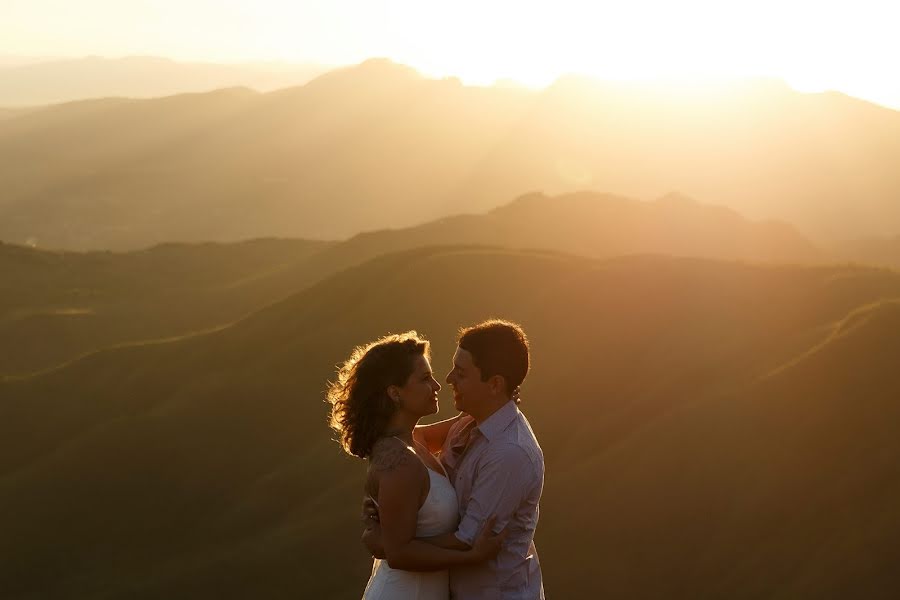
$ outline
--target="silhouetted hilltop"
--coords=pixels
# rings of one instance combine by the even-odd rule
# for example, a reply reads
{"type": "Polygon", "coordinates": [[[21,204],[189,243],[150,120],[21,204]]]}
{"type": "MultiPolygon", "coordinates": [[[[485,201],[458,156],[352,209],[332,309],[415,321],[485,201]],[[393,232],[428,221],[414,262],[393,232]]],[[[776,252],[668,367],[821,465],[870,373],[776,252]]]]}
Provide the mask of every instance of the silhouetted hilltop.
{"type": "Polygon", "coordinates": [[[120,58],[105,58],[94,56],[75,59],[43,60],[25,64],[0,65],[0,106],[44,105],[83,99],[113,96],[120,97],[145,98],[192,92],[204,92],[224,87],[245,86],[264,91],[303,84],[329,68],[321,65],[294,65],[271,63],[223,64],[178,62],[164,58],[148,56],[132,56],[120,58]]]}
{"type": "MultiPolygon", "coordinates": [[[[897,491],[888,484],[900,454],[895,433],[897,380],[889,366],[900,360],[900,320],[891,298],[900,298],[900,277],[888,271],[845,267],[766,266],[648,256],[598,260],[544,252],[456,247],[418,249],[387,255],[339,273],[220,331],[179,340],[103,351],[39,376],[0,382],[0,585],[11,598],[93,596],[113,598],[236,598],[294,595],[338,599],[360,594],[371,565],[358,540],[363,464],[343,457],[326,428],[322,389],[350,348],[383,333],[415,327],[433,339],[435,371],[442,374],[449,364],[456,327],[496,314],[522,322],[533,344],[533,368],[523,391],[523,404],[546,452],[548,474],[538,539],[548,595],[570,598],[846,597],[853,590],[867,597],[890,597],[898,583],[888,545],[898,534],[897,491]]],[[[445,416],[450,410],[446,389],[441,394],[445,416]]]]}
{"type": "Polygon", "coordinates": [[[118,254],[106,252],[83,253],[45,251],[0,243],[0,371],[0,375],[45,369],[85,353],[119,343],[178,336],[219,326],[305,287],[309,282],[282,275],[296,264],[329,246],[327,242],[296,240],[256,240],[232,244],[163,245],[136,252],[118,254]]]}
{"type": "MultiPolygon", "coordinates": [[[[850,237],[849,231],[895,234],[898,215],[888,198],[895,183],[888,166],[900,147],[896,137],[883,135],[884,131],[900,132],[900,118],[895,111],[836,93],[806,94],[795,92],[778,80],[760,80],[696,88],[660,85],[617,85],[578,78],[564,78],[542,94],[529,118],[495,151],[498,163],[511,151],[522,161],[528,160],[528,149],[538,147],[557,149],[556,161],[530,162],[529,179],[523,185],[533,188],[557,173],[557,179],[582,179],[631,196],[654,197],[676,188],[696,198],[712,197],[752,218],[775,218],[799,225],[803,231],[826,237],[850,237]]],[[[486,176],[490,177],[496,166],[485,164],[486,176]]]]}
{"type": "Polygon", "coordinates": [[[871,238],[848,240],[834,243],[827,247],[833,257],[839,257],[844,260],[865,264],[888,266],[900,270],[900,235],[895,237],[871,238]]]}
{"type": "Polygon", "coordinates": [[[17,192],[0,201],[0,238],[15,242],[35,241],[43,247],[132,248],[163,241],[222,240],[267,236],[334,237],[393,222],[404,225],[433,218],[436,209],[427,202],[410,202],[413,194],[424,198],[445,192],[457,173],[470,170],[491,133],[515,116],[508,99],[523,96],[506,91],[495,104],[478,100],[491,92],[411,76],[409,70],[367,62],[348,73],[337,72],[301,88],[264,95],[240,96],[214,94],[147,100],[116,107],[112,116],[99,109],[91,116],[82,109],[70,124],[45,127],[37,119],[0,121],[0,151],[9,150],[12,159],[0,172],[17,192]],[[387,71],[401,76],[377,78],[384,85],[367,84],[387,71]],[[362,94],[353,76],[360,77],[368,91],[362,94]],[[434,146],[427,154],[415,150],[434,146]],[[469,135],[478,128],[479,138],[469,135]]]}
{"type": "Polygon", "coordinates": [[[356,65],[336,69],[322,75],[313,80],[313,88],[323,86],[336,86],[341,87],[348,91],[354,91],[365,94],[373,87],[385,86],[390,87],[416,82],[421,82],[425,80],[414,68],[394,62],[386,58],[370,58],[356,65]]]}
{"type": "Polygon", "coordinates": [[[516,248],[540,248],[594,257],[649,253],[754,261],[807,263],[821,260],[817,250],[786,224],[749,222],[728,209],[698,203],[675,194],[651,203],[598,193],[582,193],[552,197],[531,193],[486,214],[451,217],[416,227],[365,233],[340,243],[281,240],[262,240],[233,244],[171,244],[125,254],[53,252],[0,244],[0,266],[7,277],[0,287],[0,375],[50,367],[85,352],[113,344],[180,335],[228,323],[268,303],[302,289],[334,273],[385,253],[433,245],[470,244],[516,248]]]}
{"type": "Polygon", "coordinates": [[[28,108],[0,108],[0,119],[6,119],[21,116],[34,109],[28,108]]]}
{"type": "Polygon", "coordinates": [[[754,219],[774,219],[792,223],[809,236],[843,238],[896,234],[900,224],[895,167],[900,151],[899,113],[837,94],[801,94],[769,81],[697,90],[645,88],[564,80],[540,93],[505,87],[467,87],[455,79],[433,80],[382,59],[325,74],[303,86],[262,94],[236,91],[160,99],[63,105],[0,120],[0,178],[7,193],[0,200],[0,239],[76,249],[130,249],[164,241],[231,240],[270,236],[334,239],[377,228],[410,226],[460,212],[484,212],[524,190],[542,190],[551,195],[587,189],[612,190],[626,197],[657,198],[675,188],[694,198],[713,200],[754,219]]]}
{"type": "Polygon", "coordinates": [[[656,201],[648,202],[607,194],[581,192],[550,197],[540,193],[526,194],[483,215],[460,215],[405,229],[370,232],[358,235],[328,250],[323,256],[342,254],[372,256],[379,252],[442,244],[483,244],[519,248],[542,248],[595,257],[605,257],[629,254],[663,254],[754,261],[809,263],[822,261],[821,252],[789,225],[773,222],[758,223],[745,219],[732,210],[718,206],[701,204],[679,194],[670,194],[656,201]]]}

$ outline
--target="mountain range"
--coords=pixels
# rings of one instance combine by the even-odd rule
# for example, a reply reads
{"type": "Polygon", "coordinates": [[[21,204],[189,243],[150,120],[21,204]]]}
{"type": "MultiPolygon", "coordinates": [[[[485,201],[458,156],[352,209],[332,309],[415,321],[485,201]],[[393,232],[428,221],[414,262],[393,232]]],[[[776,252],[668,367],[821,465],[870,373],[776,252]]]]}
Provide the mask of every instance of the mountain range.
{"type": "Polygon", "coordinates": [[[12,58],[5,62],[0,59],[0,106],[11,107],[44,105],[96,98],[113,97],[147,98],[194,92],[205,92],[221,88],[244,86],[263,91],[268,91],[304,83],[328,70],[326,66],[309,64],[254,63],[240,64],[188,63],[153,56],[132,56],[121,58],[91,57],[71,59],[46,59],[26,61],[12,58]]]}
{"type": "MultiPolygon", "coordinates": [[[[112,97],[0,110],[0,596],[5,600],[111,599],[359,598],[372,564],[359,542],[364,463],[343,454],[327,426],[326,383],[354,347],[386,333],[416,329],[432,340],[434,371],[443,382],[459,327],[496,315],[522,323],[532,343],[532,365],[521,403],[542,445],[548,468],[537,538],[548,598],[894,599],[900,591],[894,540],[900,535],[899,443],[900,403],[900,205],[898,113],[838,94],[802,94],[768,80],[696,89],[604,83],[566,76],[541,92],[504,84],[489,88],[426,78],[402,65],[376,60],[323,74],[302,85],[262,93],[243,86],[145,99],[112,97]]],[[[132,59],[60,68],[187,69],[132,59]]],[[[445,387],[438,419],[455,413],[445,387]]]]}
{"type": "Polygon", "coordinates": [[[900,158],[900,117],[897,112],[835,93],[801,94],[778,82],[760,81],[696,90],[608,84],[566,76],[541,92],[509,87],[470,87],[454,79],[430,80],[410,69],[384,60],[371,60],[356,66],[331,71],[301,86],[265,93],[239,88],[142,100],[109,98],[56,105],[0,119],[0,240],[57,249],[136,249],[163,242],[230,241],[259,237],[343,239],[365,230],[413,226],[458,213],[485,212],[530,189],[553,195],[583,190],[601,190],[642,199],[658,198],[672,191],[729,207],[753,219],[785,220],[816,242],[898,235],[900,182],[895,166],[900,158]]]}
{"type": "Polygon", "coordinates": [[[408,228],[363,233],[342,242],[264,239],[232,244],[169,244],[127,253],[50,251],[11,245],[0,245],[0,268],[5,276],[0,285],[0,375],[45,369],[108,345],[172,337],[221,326],[335,273],[385,253],[437,245],[460,244],[549,250],[592,257],[609,257],[633,254],[662,254],[731,260],[806,264],[826,262],[828,256],[787,224],[748,221],[730,209],[703,204],[673,193],[651,203],[597,192],[554,196],[530,193],[484,214],[455,216],[408,228]]]}

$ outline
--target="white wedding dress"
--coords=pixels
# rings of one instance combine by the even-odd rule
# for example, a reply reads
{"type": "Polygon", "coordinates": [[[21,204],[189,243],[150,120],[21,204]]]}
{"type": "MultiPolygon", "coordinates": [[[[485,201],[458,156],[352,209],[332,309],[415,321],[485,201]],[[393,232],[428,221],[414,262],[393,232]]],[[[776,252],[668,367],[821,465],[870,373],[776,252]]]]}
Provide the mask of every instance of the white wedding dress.
{"type": "MultiPolygon", "coordinates": [[[[392,569],[385,560],[375,559],[372,572],[363,596],[363,600],[449,600],[449,576],[447,570],[424,572],[416,572],[392,569]]],[[[458,522],[458,503],[455,490],[447,477],[426,467],[430,478],[430,488],[427,496],[417,515],[416,537],[429,537],[455,532],[458,522]]]]}

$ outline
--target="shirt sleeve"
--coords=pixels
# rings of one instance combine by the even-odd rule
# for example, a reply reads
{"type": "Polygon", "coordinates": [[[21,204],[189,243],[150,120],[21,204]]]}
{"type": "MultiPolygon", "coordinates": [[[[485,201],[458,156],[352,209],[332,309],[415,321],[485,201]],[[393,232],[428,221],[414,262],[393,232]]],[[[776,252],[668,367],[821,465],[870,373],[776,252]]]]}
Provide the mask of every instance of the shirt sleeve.
{"type": "Polygon", "coordinates": [[[495,530],[499,531],[509,522],[513,514],[521,505],[534,482],[535,470],[525,450],[514,444],[503,444],[496,448],[489,448],[478,467],[465,512],[455,535],[461,541],[471,546],[480,532],[485,521],[492,516],[496,516],[495,530]]]}

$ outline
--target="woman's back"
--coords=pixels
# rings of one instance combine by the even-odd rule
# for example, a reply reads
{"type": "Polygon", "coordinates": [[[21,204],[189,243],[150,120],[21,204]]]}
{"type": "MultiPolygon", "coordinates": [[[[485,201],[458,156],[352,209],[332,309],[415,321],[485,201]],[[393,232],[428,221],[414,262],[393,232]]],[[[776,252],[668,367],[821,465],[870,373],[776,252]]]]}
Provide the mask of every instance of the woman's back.
{"type": "MultiPolygon", "coordinates": [[[[417,572],[392,569],[385,560],[375,559],[371,576],[363,596],[363,600],[446,600],[449,596],[448,570],[417,572]]],[[[427,494],[417,513],[416,530],[416,537],[429,537],[455,532],[458,522],[458,503],[455,491],[447,476],[425,466],[423,461],[422,466],[427,473],[427,494]]]]}

